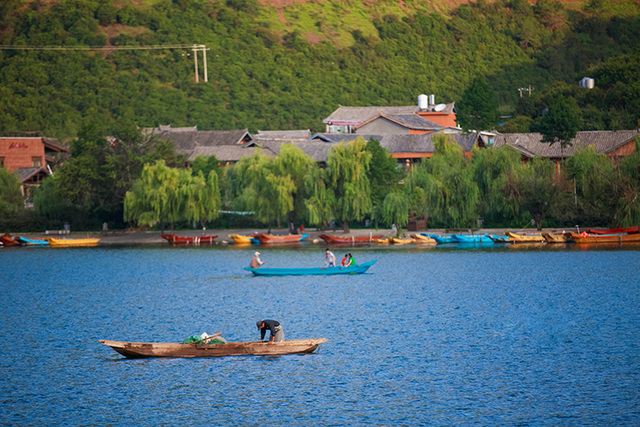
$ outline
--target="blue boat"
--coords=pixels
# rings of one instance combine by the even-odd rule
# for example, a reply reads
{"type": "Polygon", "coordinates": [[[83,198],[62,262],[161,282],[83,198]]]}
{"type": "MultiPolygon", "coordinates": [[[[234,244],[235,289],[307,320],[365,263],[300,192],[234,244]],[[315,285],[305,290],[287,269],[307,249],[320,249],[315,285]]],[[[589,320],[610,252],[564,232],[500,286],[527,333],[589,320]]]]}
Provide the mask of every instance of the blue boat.
{"type": "Polygon", "coordinates": [[[503,236],[493,235],[489,235],[490,239],[495,243],[502,243],[506,244],[510,243],[508,236],[503,236]]]}
{"type": "Polygon", "coordinates": [[[492,239],[485,233],[478,233],[474,234],[455,234],[451,236],[458,242],[461,243],[473,243],[492,244],[494,243],[492,239]]]}
{"type": "Polygon", "coordinates": [[[25,237],[19,235],[16,239],[22,247],[23,246],[49,246],[49,242],[45,240],[37,240],[29,239],[25,237]]]}
{"type": "Polygon", "coordinates": [[[458,241],[454,239],[453,235],[443,235],[433,234],[421,233],[419,234],[435,239],[438,244],[449,243],[457,243],[458,241]]]}
{"type": "Polygon", "coordinates": [[[323,275],[347,275],[362,274],[366,272],[377,260],[345,267],[302,268],[252,268],[248,267],[243,269],[252,273],[256,276],[300,276],[323,275]]]}

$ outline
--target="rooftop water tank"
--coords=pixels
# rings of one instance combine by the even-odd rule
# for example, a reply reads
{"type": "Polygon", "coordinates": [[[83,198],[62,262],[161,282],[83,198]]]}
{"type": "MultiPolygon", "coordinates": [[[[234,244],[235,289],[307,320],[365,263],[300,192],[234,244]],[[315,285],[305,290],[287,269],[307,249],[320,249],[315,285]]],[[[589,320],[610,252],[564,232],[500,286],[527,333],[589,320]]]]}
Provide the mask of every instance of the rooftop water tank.
{"type": "Polygon", "coordinates": [[[427,95],[423,94],[422,94],[418,96],[418,108],[422,110],[426,110],[428,107],[429,100],[427,95]]]}

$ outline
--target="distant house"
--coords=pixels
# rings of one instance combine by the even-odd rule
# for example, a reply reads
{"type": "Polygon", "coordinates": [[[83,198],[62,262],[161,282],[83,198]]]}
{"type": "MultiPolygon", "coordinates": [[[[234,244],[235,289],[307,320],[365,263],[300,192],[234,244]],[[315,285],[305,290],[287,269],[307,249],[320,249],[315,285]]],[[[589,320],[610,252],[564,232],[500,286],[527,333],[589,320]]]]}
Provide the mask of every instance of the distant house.
{"type": "Polygon", "coordinates": [[[0,166],[15,174],[20,179],[22,192],[25,197],[30,197],[32,188],[38,186],[44,178],[52,173],[51,167],[57,162],[61,153],[67,153],[69,149],[50,138],[44,137],[0,137],[0,166]]]}
{"type": "Polygon", "coordinates": [[[559,143],[551,145],[542,141],[543,136],[539,133],[497,133],[493,146],[497,148],[508,145],[520,152],[523,161],[538,157],[547,158],[555,162],[558,172],[560,161],[589,146],[593,146],[597,153],[607,155],[614,164],[620,158],[632,154],[635,150],[635,139],[640,133],[636,130],[620,130],[616,131],[582,131],[577,133],[576,137],[571,140],[571,144],[563,149],[559,143]]]}
{"type": "Polygon", "coordinates": [[[354,127],[355,134],[377,134],[382,135],[393,134],[397,135],[402,134],[408,135],[409,134],[415,135],[428,133],[443,129],[443,127],[436,123],[426,119],[417,114],[401,115],[394,115],[380,114],[354,127]]]}
{"type": "Polygon", "coordinates": [[[456,127],[456,121],[455,104],[435,104],[435,98],[433,94],[429,97],[421,94],[418,98],[418,104],[413,106],[376,106],[362,107],[340,106],[333,113],[323,120],[326,127],[326,133],[337,133],[346,134],[353,133],[360,127],[359,133],[367,133],[369,130],[362,129],[361,125],[379,116],[412,116],[417,115],[443,128],[456,127]]]}

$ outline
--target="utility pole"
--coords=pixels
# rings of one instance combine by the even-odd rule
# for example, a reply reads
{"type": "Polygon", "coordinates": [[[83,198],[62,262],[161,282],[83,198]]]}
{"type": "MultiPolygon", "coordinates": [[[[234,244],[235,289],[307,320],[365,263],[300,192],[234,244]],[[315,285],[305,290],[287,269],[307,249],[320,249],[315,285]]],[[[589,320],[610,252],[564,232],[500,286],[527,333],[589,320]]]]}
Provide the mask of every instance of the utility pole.
{"type": "Polygon", "coordinates": [[[195,76],[195,82],[197,83],[199,82],[198,61],[198,57],[197,52],[202,52],[203,56],[204,80],[204,82],[208,82],[207,60],[206,59],[206,51],[209,50],[205,45],[196,45],[194,44],[192,48],[194,54],[195,76]]]}
{"type": "Polygon", "coordinates": [[[530,85],[528,88],[524,87],[523,88],[519,88],[517,89],[519,92],[520,98],[522,98],[523,91],[527,92],[527,90],[530,97],[531,95],[532,89],[530,85]]]}

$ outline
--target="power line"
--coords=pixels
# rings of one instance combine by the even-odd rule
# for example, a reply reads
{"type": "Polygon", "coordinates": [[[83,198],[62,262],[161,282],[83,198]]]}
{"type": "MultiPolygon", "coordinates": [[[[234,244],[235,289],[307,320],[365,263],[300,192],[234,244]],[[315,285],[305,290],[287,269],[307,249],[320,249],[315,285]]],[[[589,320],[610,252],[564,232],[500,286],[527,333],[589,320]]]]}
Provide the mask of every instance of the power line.
{"type": "Polygon", "coordinates": [[[149,50],[172,49],[191,49],[197,46],[198,47],[203,45],[179,44],[177,45],[158,45],[136,46],[37,46],[15,45],[0,45],[0,50],[46,50],[69,51],[81,51],[96,50],[100,51],[121,50],[149,50]]]}

